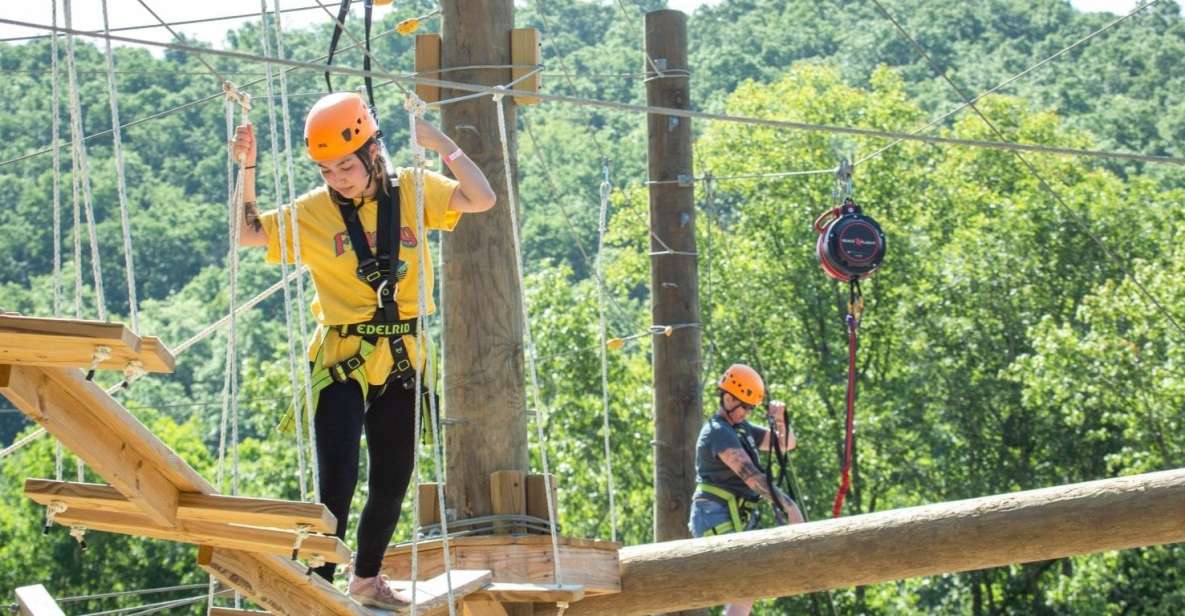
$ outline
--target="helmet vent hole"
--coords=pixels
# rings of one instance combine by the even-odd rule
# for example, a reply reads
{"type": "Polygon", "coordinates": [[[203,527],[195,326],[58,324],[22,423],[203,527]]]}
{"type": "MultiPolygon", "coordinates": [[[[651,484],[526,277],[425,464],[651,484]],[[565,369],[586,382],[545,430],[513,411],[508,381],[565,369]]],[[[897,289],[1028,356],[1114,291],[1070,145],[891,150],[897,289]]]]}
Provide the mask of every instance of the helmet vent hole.
{"type": "Polygon", "coordinates": [[[352,139],[353,135],[350,130],[351,129],[344,129],[341,134],[343,139],[348,142],[352,139]]]}

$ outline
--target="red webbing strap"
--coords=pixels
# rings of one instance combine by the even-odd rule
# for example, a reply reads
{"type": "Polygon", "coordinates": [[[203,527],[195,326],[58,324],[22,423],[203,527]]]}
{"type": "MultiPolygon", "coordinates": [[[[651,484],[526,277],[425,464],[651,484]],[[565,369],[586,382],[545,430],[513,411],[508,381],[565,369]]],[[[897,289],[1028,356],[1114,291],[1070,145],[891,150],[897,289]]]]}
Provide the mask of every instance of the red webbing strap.
{"type": "Polygon", "coordinates": [[[845,438],[844,455],[840,485],[833,506],[833,517],[839,517],[841,512],[846,494],[850,486],[850,478],[853,456],[854,432],[854,411],[856,387],[856,357],[858,317],[849,313],[846,318],[848,328],[849,350],[849,363],[846,404],[845,438]]]}

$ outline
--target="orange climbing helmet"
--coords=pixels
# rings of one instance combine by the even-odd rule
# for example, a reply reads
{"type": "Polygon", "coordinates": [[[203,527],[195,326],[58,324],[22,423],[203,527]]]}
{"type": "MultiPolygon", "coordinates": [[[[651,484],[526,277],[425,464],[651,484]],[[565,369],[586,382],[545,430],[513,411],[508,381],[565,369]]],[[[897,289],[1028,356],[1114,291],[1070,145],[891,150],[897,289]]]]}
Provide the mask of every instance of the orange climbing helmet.
{"type": "Polygon", "coordinates": [[[307,117],[305,127],[305,142],[309,157],[314,161],[319,163],[340,158],[356,152],[379,132],[377,123],[360,94],[350,92],[328,94],[314,104],[307,117]]]}
{"type": "Polygon", "coordinates": [[[765,392],[763,380],[756,370],[746,365],[737,363],[730,366],[719,379],[718,386],[721,390],[729,393],[743,403],[756,406],[763,401],[765,392]]]}

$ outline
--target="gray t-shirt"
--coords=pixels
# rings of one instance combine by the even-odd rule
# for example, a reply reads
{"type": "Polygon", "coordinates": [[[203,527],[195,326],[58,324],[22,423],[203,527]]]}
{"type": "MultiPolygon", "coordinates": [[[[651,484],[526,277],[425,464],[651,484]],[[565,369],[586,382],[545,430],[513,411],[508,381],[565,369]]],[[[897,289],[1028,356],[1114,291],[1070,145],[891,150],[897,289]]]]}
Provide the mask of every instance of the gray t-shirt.
{"type": "MultiPolygon", "coordinates": [[[[741,479],[738,475],[719,458],[720,453],[731,448],[746,450],[739,439],[746,438],[751,451],[756,452],[765,435],[767,430],[744,421],[734,426],[715,414],[702,427],[697,440],[696,463],[697,481],[714,485],[728,490],[740,497],[755,500],[759,498],[741,479]]],[[[754,464],[760,467],[760,460],[754,460],[754,464]]]]}

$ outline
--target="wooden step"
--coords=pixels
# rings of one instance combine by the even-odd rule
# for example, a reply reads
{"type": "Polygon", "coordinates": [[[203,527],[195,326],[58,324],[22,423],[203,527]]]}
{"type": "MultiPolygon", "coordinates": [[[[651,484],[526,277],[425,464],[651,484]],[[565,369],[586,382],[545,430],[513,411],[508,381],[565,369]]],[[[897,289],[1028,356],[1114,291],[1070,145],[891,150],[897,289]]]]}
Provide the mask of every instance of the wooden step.
{"type": "Polygon", "coordinates": [[[131,361],[139,362],[145,371],[160,373],[172,373],[175,367],[175,358],[159,339],[137,336],[122,324],[96,321],[30,317],[7,314],[0,316],[0,363],[57,367],[90,368],[97,349],[105,346],[110,357],[98,365],[98,369],[123,370],[131,361]]]}
{"type": "MultiPolygon", "coordinates": [[[[417,583],[415,589],[416,595],[417,615],[434,616],[448,613],[449,587],[451,582],[453,598],[459,601],[489,584],[492,579],[492,572],[488,570],[475,570],[453,569],[450,577],[441,574],[426,581],[417,583]]],[[[396,582],[392,581],[392,585],[411,591],[411,581],[396,582]]],[[[410,614],[411,610],[410,607],[395,611],[396,615],[410,614]]]]}
{"type": "MultiPolygon", "coordinates": [[[[330,534],[336,531],[336,519],[323,504],[246,497],[181,493],[178,500],[177,519],[186,522],[197,521],[289,530],[296,530],[301,525],[307,525],[312,532],[330,534]]],[[[140,513],[140,508],[109,485],[63,482],[44,479],[26,479],[24,494],[36,502],[46,506],[55,501],[65,504],[68,508],[119,513],[140,513]]]]}
{"type": "Polygon", "coordinates": [[[17,604],[17,613],[21,616],[64,616],[64,612],[60,608],[52,597],[41,584],[16,588],[15,593],[17,604]]]}
{"type": "Polygon", "coordinates": [[[584,587],[577,585],[566,585],[560,586],[549,584],[509,583],[493,582],[474,594],[475,598],[487,599],[501,603],[540,603],[575,602],[581,600],[584,596],[584,587]]]}
{"type": "Polygon", "coordinates": [[[373,616],[373,612],[359,605],[317,574],[306,575],[305,569],[295,567],[291,561],[280,557],[256,555],[240,551],[203,546],[198,551],[198,564],[221,582],[242,592],[258,605],[273,614],[284,616],[373,616]]]}
{"type": "MultiPolygon", "coordinates": [[[[200,545],[205,545],[282,556],[291,556],[296,533],[289,531],[196,521],[180,521],[176,527],[166,527],[154,524],[147,516],[137,513],[124,513],[70,508],[55,516],[55,521],[64,526],[78,525],[88,529],[200,545]]],[[[338,537],[312,534],[302,541],[298,556],[305,558],[319,557],[330,563],[347,563],[352,556],[349,549],[338,537]]]]}

